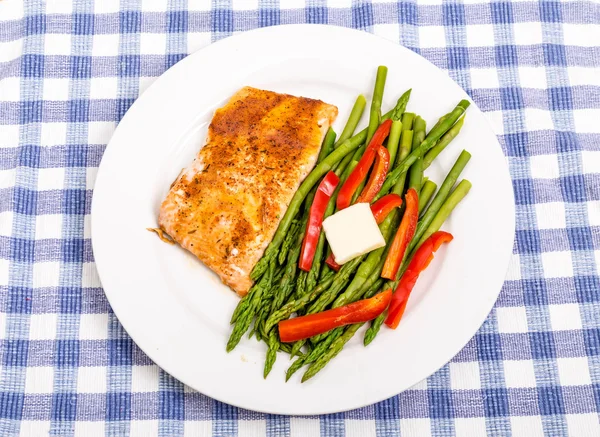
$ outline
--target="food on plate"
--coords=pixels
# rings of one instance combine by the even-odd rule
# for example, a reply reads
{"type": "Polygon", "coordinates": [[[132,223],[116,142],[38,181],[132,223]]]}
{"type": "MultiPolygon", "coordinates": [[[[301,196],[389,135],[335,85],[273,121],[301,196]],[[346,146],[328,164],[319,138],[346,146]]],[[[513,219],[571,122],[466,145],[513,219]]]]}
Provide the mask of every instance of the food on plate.
{"type": "Polygon", "coordinates": [[[160,207],[159,226],[178,244],[195,255],[239,295],[244,296],[251,287],[250,271],[260,258],[273,236],[295,192],[314,166],[325,134],[337,115],[337,108],[322,101],[272,92],[249,87],[244,87],[233,95],[226,105],[216,111],[209,127],[206,143],[189,167],[185,169],[175,181],[160,207]]]}
{"type": "Polygon", "coordinates": [[[351,260],[361,255],[366,254],[378,248],[385,246],[385,241],[374,216],[368,203],[357,203],[329,217],[323,222],[322,227],[325,233],[326,239],[330,246],[337,264],[342,265],[351,260]]]}
{"type": "Polygon", "coordinates": [[[469,102],[463,99],[428,130],[424,118],[405,110],[411,97],[411,89],[402,94],[393,108],[382,115],[381,108],[388,68],[381,66],[377,72],[366,129],[355,133],[367,106],[365,96],[358,96],[339,139],[331,127],[338,109],[322,102],[247,87],[239,91],[213,118],[206,144],[190,167],[177,178],[160,210],[159,226],[180,245],[195,254],[242,297],[229,320],[233,327],[225,349],[232,351],[250,329],[250,335],[268,344],[263,374],[267,378],[281,350],[296,358],[286,373],[286,381],[305,366],[302,383],[315,376],[337,355],[365,323],[371,322],[362,339],[365,346],[375,339],[384,323],[393,330],[399,325],[419,274],[429,265],[437,248],[453,239],[453,235],[440,230],[445,221],[470,190],[471,182],[459,179],[471,156],[463,150],[439,187],[423,173],[460,133],[469,102]]]}

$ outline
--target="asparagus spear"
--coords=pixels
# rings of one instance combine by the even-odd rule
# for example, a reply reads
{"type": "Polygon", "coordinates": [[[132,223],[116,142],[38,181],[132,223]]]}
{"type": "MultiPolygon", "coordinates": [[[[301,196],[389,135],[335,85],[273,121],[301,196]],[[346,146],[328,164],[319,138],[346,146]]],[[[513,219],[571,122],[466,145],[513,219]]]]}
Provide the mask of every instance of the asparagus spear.
{"type": "Polygon", "coordinates": [[[445,115],[445,119],[435,128],[431,130],[419,147],[414,150],[394,169],[388,174],[385,182],[381,190],[376,199],[388,193],[396,183],[402,174],[404,174],[416,160],[434,146],[441,136],[451,128],[459,117],[464,113],[470,104],[467,100],[462,100],[453,111],[445,115]]]}
{"type": "MultiPolygon", "coordinates": [[[[409,177],[409,188],[414,188],[418,195],[421,189],[423,174],[423,161],[422,157],[419,157],[410,168],[409,177]]],[[[425,139],[426,129],[426,122],[419,116],[417,116],[414,123],[414,133],[411,150],[416,150],[425,139]]]]}
{"type": "Polygon", "coordinates": [[[432,162],[446,147],[459,133],[464,123],[465,116],[462,116],[450,130],[443,135],[433,148],[430,149],[425,155],[423,159],[423,170],[427,169],[431,164],[432,162]]]}
{"type": "Polygon", "coordinates": [[[351,138],[356,128],[359,123],[366,106],[366,99],[361,93],[357,98],[354,104],[346,124],[339,138],[334,147],[338,146],[346,140],[351,138]]]}
{"type": "Polygon", "coordinates": [[[389,136],[387,142],[387,148],[390,154],[389,168],[393,168],[393,167],[398,150],[402,129],[402,125],[401,121],[393,120],[389,136]]]}
{"type": "Polygon", "coordinates": [[[419,211],[421,214],[427,205],[428,205],[429,201],[435,192],[437,188],[437,184],[430,180],[424,182],[419,198],[419,211]]]}
{"type": "Polygon", "coordinates": [[[366,143],[368,144],[373,136],[378,127],[381,122],[381,106],[388,69],[384,66],[379,66],[377,72],[370,112],[370,116],[367,134],[366,143]]]}

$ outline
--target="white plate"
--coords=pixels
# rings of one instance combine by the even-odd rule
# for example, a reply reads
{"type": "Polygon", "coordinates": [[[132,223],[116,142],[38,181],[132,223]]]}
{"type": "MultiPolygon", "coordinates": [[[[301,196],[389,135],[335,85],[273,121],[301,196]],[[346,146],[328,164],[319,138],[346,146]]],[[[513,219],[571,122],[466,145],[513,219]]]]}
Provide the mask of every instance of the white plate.
{"type": "Polygon", "coordinates": [[[514,230],[514,206],[510,177],[498,141],[478,108],[471,104],[462,133],[425,173],[440,184],[463,147],[473,155],[462,177],[473,181],[471,192],[442,228],[454,234],[454,242],[440,249],[433,264],[419,280],[398,330],[384,329],[368,348],[362,347],[362,330],[324,370],[304,385],[299,382],[302,370],[286,385],[283,374],[291,362],[281,353],[268,380],[262,379],[265,345],[245,338],[231,354],[224,351],[230,328],[228,320],[239,299],[193,256],[178,247],[165,244],[145,229],[156,225],[158,207],[181,168],[188,165],[202,144],[214,110],[239,88],[246,85],[315,98],[338,106],[340,114],[334,128],[340,132],[357,94],[371,96],[377,65],[389,66],[383,110],[392,107],[401,92],[413,88],[408,110],[423,115],[429,126],[467,95],[444,73],[418,55],[402,47],[366,33],[337,27],[306,25],[293,25],[260,29],[222,40],[182,60],[155,82],[131,107],[118,127],[104,155],[96,183],[92,206],[92,243],[102,284],[113,310],[131,337],[152,360],[179,380],[209,396],[229,404],[263,412],[300,415],[336,412],[364,406],[393,396],[427,377],[451,359],[472,337],[488,315],[501,288],[512,249],[514,230]]]}

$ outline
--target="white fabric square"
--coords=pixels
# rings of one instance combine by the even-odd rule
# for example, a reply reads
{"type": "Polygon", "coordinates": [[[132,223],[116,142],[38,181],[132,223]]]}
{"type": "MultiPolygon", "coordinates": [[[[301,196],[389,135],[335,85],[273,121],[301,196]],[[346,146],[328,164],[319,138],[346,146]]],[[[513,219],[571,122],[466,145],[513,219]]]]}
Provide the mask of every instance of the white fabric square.
{"type": "Polygon", "coordinates": [[[450,362],[449,365],[451,388],[454,390],[467,389],[480,389],[481,385],[479,363],[475,361],[476,362],[450,362]]]}
{"type": "Polygon", "coordinates": [[[91,314],[81,314],[80,318],[79,335],[79,340],[106,340],[108,337],[108,314],[102,313],[93,313],[91,314]]]}
{"type": "Polygon", "coordinates": [[[86,189],[91,191],[94,187],[97,175],[98,169],[97,167],[87,167],[86,170],[86,189]]]}
{"type": "Polygon", "coordinates": [[[298,417],[290,417],[290,437],[299,437],[314,436],[320,435],[320,419],[314,419],[298,417]]]}
{"type": "Polygon", "coordinates": [[[131,367],[131,393],[142,392],[157,392],[159,388],[159,367],[155,365],[139,366],[135,365],[131,367]]]}
{"type": "Polygon", "coordinates": [[[53,313],[43,313],[41,314],[32,314],[30,319],[29,340],[55,340],[58,320],[57,314],[53,313]]]}
{"type": "Polygon", "coordinates": [[[543,109],[533,108],[525,108],[525,118],[528,132],[529,131],[550,130],[554,129],[554,124],[551,116],[551,112],[543,109]]]}
{"type": "Polygon", "coordinates": [[[20,127],[19,125],[0,125],[0,147],[5,148],[17,147],[19,143],[20,127]]]}
{"type": "MultiPolygon", "coordinates": [[[[212,434],[212,421],[206,420],[192,420],[186,419],[184,422],[184,437],[204,437],[208,436],[212,434]]],[[[140,437],[145,437],[148,435],[157,435],[155,434],[140,434],[140,437]]],[[[132,433],[131,437],[134,437],[132,433]]]]}
{"type": "Polygon", "coordinates": [[[0,236],[11,236],[13,228],[13,221],[14,215],[12,211],[5,211],[0,213],[0,236]]]}
{"type": "MultiPolygon", "coordinates": [[[[5,101],[12,102],[16,102],[20,101],[21,97],[21,81],[20,77],[7,77],[0,80],[0,100],[5,101]]],[[[0,45],[0,54],[2,49],[0,45]]],[[[4,126],[0,128],[0,129],[4,129],[4,126]]]]}
{"type": "Polygon", "coordinates": [[[168,0],[155,0],[151,1],[142,2],[141,7],[143,12],[166,12],[168,9],[168,0]]]}
{"type": "Polygon", "coordinates": [[[582,158],[583,174],[589,174],[600,173],[600,150],[590,151],[586,150],[581,152],[582,154],[582,158]]]}
{"type": "MultiPolygon", "coordinates": [[[[92,46],[92,56],[117,56],[119,52],[119,33],[115,34],[97,34],[93,35],[92,46]]],[[[99,3],[104,3],[104,1],[100,2],[95,2],[96,6],[99,3]]]]}
{"type": "MultiPolygon", "coordinates": [[[[24,420],[20,422],[20,434],[23,436],[50,436],[50,428],[51,424],[50,420],[24,420]]],[[[9,3],[22,3],[20,2],[6,2],[9,3]]]]}
{"type": "Polygon", "coordinates": [[[583,436],[581,437],[596,436],[600,435],[600,423],[597,413],[587,413],[585,414],[569,414],[565,415],[567,424],[568,434],[569,436],[576,437],[583,436]]]}
{"type": "Polygon", "coordinates": [[[503,362],[504,366],[504,374],[506,386],[509,388],[531,388],[536,387],[536,382],[534,368],[532,360],[521,360],[517,361],[513,360],[508,360],[503,362]]]}
{"type": "Polygon", "coordinates": [[[330,8],[351,8],[352,6],[352,0],[327,0],[327,7],[330,8]]]}
{"type": "Polygon", "coordinates": [[[60,262],[42,262],[33,264],[33,288],[46,287],[57,287],[59,284],[60,266],[60,262]]]}
{"type": "Polygon", "coordinates": [[[5,1],[0,3],[0,16],[4,21],[13,20],[19,20],[23,18],[23,2],[19,1],[5,1]]]}
{"type": "Polygon", "coordinates": [[[53,392],[54,376],[54,367],[27,367],[26,371],[25,392],[27,394],[47,394],[53,392]]]}
{"type": "Polygon", "coordinates": [[[557,358],[557,362],[559,377],[561,385],[591,385],[592,383],[589,368],[588,357],[573,357],[571,358],[557,358]]]}
{"type": "Polygon", "coordinates": [[[523,333],[528,332],[527,314],[525,307],[499,307],[495,308],[498,328],[500,333],[523,333]]]}
{"type": "Polygon", "coordinates": [[[190,54],[198,50],[207,46],[211,43],[211,33],[207,32],[191,32],[187,34],[187,49],[190,54]]]}
{"type": "Polygon", "coordinates": [[[548,305],[551,325],[554,331],[569,330],[578,330],[582,329],[581,315],[580,311],[579,304],[575,303],[570,303],[570,304],[548,305]]]}
{"type": "Polygon", "coordinates": [[[49,101],[65,101],[69,99],[70,80],[65,78],[48,78],[44,79],[43,88],[43,99],[49,101]]]}
{"type": "Polygon", "coordinates": [[[51,123],[41,123],[40,144],[43,146],[51,146],[62,145],[66,144],[67,123],[61,122],[55,122],[51,123]]]}
{"type": "Polygon", "coordinates": [[[544,269],[545,277],[548,278],[571,277],[573,276],[572,256],[570,251],[562,251],[560,252],[545,252],[541,254],[542,264],[544,269]]]}
{"type": "Polygon", "coordinates": [[[374,34],[398,44],[400,37],[400,25],[393,23],[395,24],[377,24],[373,25],[373,30],[374,34]]]}
{"type": "Polygon", "coordinates": [[[518,280],[522,279],[521,267],[520,260],[520,256],[517,254],[513,254],[509,261],[509,265],[507,271],[506,280],[518,280]]]}
{"type": "Polygon", "coordinates": [[[418,26],[419,34],[419,44],[421,49],[426,48],[431,48],[446,47],[445,30],[444,26],[418,26]]]}
{"type": "MultiPolygon", "coordinates": [[[[231,6],[234,11],[251,10],[255,11],[259,9],[259,0],[232,0],[231,6]]],[[[300,1],[292,0],[287,0],[281,3],[281,8],[291,9],[298,8],[304,8],[305,4],[304,0],[298,0],[300,1]],[[301,3],[301,5],[298,4],[301,3]]]]}
{"type": "Polygon", "coordinates": [[[543,40],[542,33],[542,28],[541,23],[536,21],[531,22],[513,23],[512,25],[514,37],[514,40],[517,45],[534,45],[541,44],[543,40]]]}
{"type": "Polygon", "coordinates": [[[59,190],[64,188],[65,176],[65,168],[43,168],[38,171],[38,191],[59,190]]]}
{"type": "Polygon", "coordinates": [[[529,67],[519,66],[518,68],[520,85],[524,88],[528,88],[547,89],[547,83],[546,72],[544,67],[529,67]]]}
{"type": "Polygon", "coordinates": [[[116,122],[89,122],[88,125],[88,143],[96,145],[106,145],[109,141],[113,134],[116,127],[116,122]]]}
{"type": "Polygon", "coordinates": [[[345,419],[345,437],[377,437],[376,424],[374,420],[349,419],[345,419]]]}
{"type": "Polygon", "coordinates": [[[485,68],[477,69],[475,68],[470,70],[471,78],[471,84],[472,88],[499,88],[499,82],[497,69],[493,68],[485,68]]]}
{"type": "Polygon", "coordinates": [[[91,288],[97,288],[101,287],[101,283],[98,274],[95,263],[83,263],[82,272],[82,287],[91,288]]]}
{"type": "Polygon", "coordinates": [[[537,224],[539,229],[560,229],[566,227],[566,216],[564,203],[560,202],[550,202],[546,203],[535,204],[537,224]]]}
{"type": "Polygon", "coordinates": [[[192,2],[188,2],[188,4],[186,7],[188,11],[210,11],[211,9],[211,2],[205,1],[194,1],[192,2]]]}
{"type": "Polygon", "coordinates": [[[600,123],[597,121],[600,120],[600,109],[594,108],[587,108],[585,109],[576,109],[572,111],[573,116],[575,124],[575,129],[579,134],[586,133],[600,133],[600,123]]]}
{"type": "Polygon", "coordinates": [[[587,85],[600,86],[600,68],[593,67],[571,66],[567,68],[570,85],[573,86],[587,85]]]}
{"type": "Polygon", "coordinates": [[[149,54],[165,54],[167,49],[166,40],[166,33],[140,33],[140,52],[142,55],[149,54]]]}
{"type": "Polygon", "coordinates": [[[14,186],[15,185],[16,175],[16,170],[13,168],[14,169],[0,170],[0,189],[9,188],[14,186]]]}
{"type": "Polygon", "coordinates": [[[77,393],[106,393],[107,389],[107,369],[105,366],[91,367],[78,367],[77,386],[77,393]]]}
{"type": "Polygon", "coordinates": [[[36,216],[36,228],[35,237],[37,240],[46,239],[51,239],[55,238],[57,239],[62,237],[62,226],[63,216],[60,214],[53,214],[49,215],[40,215],[36,216]]]}
{"type": "MultiPolygon", "coordinates": [[[[158,420],[133,420],[129,422],[130,424],[130,430],[129,437],[138,437],[159,436],[159,431],[158,420]]],[[[211,434],[212,428],[212,421],[203,421],[194,423],[201,423],[209,426],[202,428],[208,431],[204,434],[195,434],[191,433],[190,435],[195,436],[207,436],[211,434]]],[[[184,422],[184,435],[188,437],[187,426],[189,420],[186,419],[184,422]]]]}
{"type": "Polygon", "coordinates": [[[23,38],[10,41],[0,42],[0,62],[7,62],[18,58],[21,54],[23,42],[23,38]]]}
{"type": "Polygon", "coordinates": [[[588,219],[590,226],[600,226],[600,201],[596,200],[596,201],[587,202],[588,215],[588,219]]]}
{"type": "Polygon", "coordinates": [[[46,33],[44,36],[44,55],[56,55],[69,56],[71,53],[71,38],[72,38],[70,34],[60,34],[46,33]]]}
{"type": "Polygon", "coordinates": [[[91,237],[91,214],[90,216],[89,214],[84,216],[84,239],[90,239],[91,237]]]}
{"type": "Polygon", "coordinates": [[[105,77],[101,78],[94,78],[90,79],[90,93],[89,95],[90,99],[116,99],[118,96],[118,78],[114,77],[105,77]]]}
{"type": "Polygon", "coordinates": [[[428,388],[427,379],[423,379],[411,387],[409,388],[412,390],[427,390],[428,388]]]}
{"type": "Polygon", "coordinates": [[[118,13],[120,10],[120,0],[102,0],[94,2],[94,13],[98,14],[103,13],[118,13]]]}
{"type": "MultiPolygon", "coordinates": [[[[419,5],[440,5],[442,4],[442,0],[419,0],[419,5]]],[[[480,1],[482,0],[478,0],[480,1]]]]}
{"type": "Polygon", "coordinates": [[[530,159],[531,174],[533,178],[540,179],[554,179],[560,177],[558,158],[556,154],[550,154],[548,155],[539,155],[531,156],[530,159]]]}
{"type": "Polygon", "coordinates": [[[71,14],[73,10],[72,0],[46,0],[45,13],[48,14],[71,14]]]}
{"type": "Polygon", "coordinates": [[[237,435],[240,437],[258,437],[267,435],[266,430],[266,421],[262,420],[239,420],[237,423],[238,427],[238,431],[237,435]]]}
{"type": "Polygon", "coordinates": [[[467,47],[490,47],[495,45],[494,26],[487,24],[480,24],[476,25],[468,25],[465,27],[466,31],[466,39],[467,47]]]}
{"type": "Polygon", "coordinates": [[[105,422],[103,421],[91,422],[93,421],[86,421],[77,420],[75,423],[75,436],[96,437],[105,437],[105,422]]]}
{"type": "Polygon", "coordinates": [[[591,47],[596,47],[600,38],[600,26],[598,26],[597,22],[593,24],[573,23],[561,23],[563,35],[563,41],[566,46],[591,47]]]}
{"type": "Polygon", "coordinates": [[[401,435],[406,436],[431,437],[431,424],[429,418],[411,418],[409,419],[400,419],[400,425],[401,435]]]}
{"type": "Polygon", "coordinates": [[[541,417],[542,416],[537,415],[533,416],[514,416],[510,418],[512,433],[515,436],[540,437],[544,437],[544,432],[541,417]]]}
{"type": "Polygon", "coordinates": [[[455,437],[466,437],[485,436],[487,435],[486,424],[485,418],[454,418],[455,432],[455,437]]]}

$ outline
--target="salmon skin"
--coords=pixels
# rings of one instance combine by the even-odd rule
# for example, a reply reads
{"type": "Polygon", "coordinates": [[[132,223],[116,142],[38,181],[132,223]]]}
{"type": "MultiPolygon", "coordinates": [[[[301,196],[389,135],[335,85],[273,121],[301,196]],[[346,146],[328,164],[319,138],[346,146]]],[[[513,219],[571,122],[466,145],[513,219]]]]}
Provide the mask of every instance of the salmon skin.
{"type": "Polygon", "coordinates": [[[190,165],[178,176],[160,207],[158,224],[179,245],[192,253],[216,274],[240,296],[245,296],[252,284],[250,273],[271,240],[296,190],[315,165],[324,135],[337,116],[337,107],[318,100],[284,94],[248,87],[244,87],[233,95],[226,105],[216,111],[209,127],[206,142],[190,165]]]}

